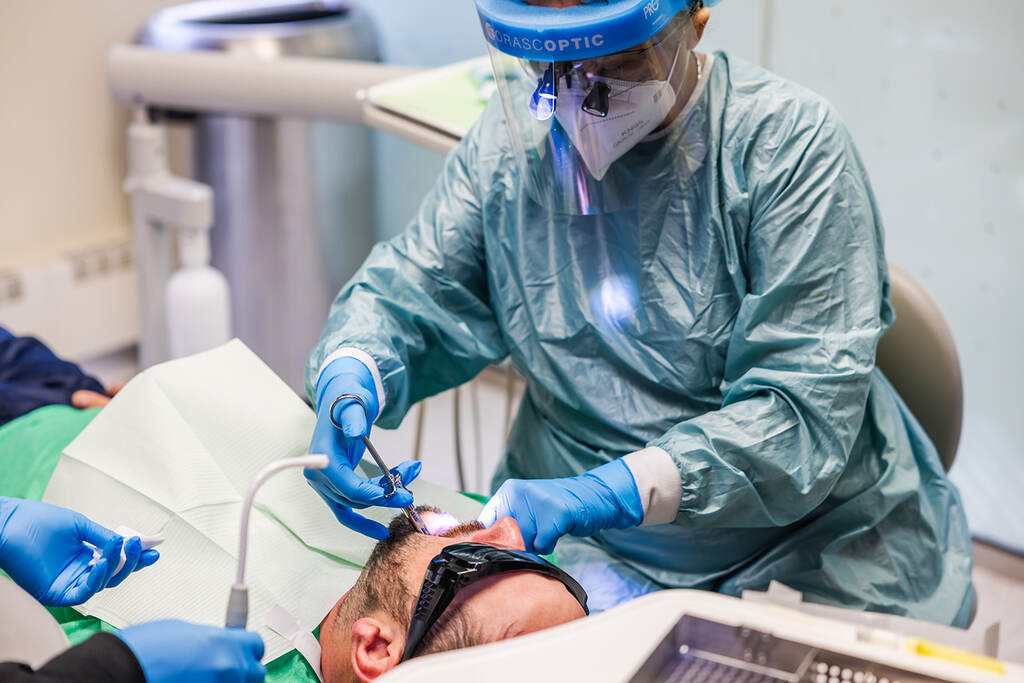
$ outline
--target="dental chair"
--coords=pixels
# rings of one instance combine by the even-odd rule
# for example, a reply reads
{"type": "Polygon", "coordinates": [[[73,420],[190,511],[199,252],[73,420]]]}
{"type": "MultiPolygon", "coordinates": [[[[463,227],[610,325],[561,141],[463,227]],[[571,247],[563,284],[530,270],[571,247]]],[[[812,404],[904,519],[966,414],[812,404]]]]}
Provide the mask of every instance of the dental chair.
{"type": "Polygon", "coordinates": [[[876,364],[890,381],[933,442],[946,472],[952,467],[960,439],[963,413],[963,390],[960,366],[952,334],[938,306],[924,288],[905,271],[890,263],[891,301],[896,314],[896,320],[881,340],[877,349],[876,364]]]}

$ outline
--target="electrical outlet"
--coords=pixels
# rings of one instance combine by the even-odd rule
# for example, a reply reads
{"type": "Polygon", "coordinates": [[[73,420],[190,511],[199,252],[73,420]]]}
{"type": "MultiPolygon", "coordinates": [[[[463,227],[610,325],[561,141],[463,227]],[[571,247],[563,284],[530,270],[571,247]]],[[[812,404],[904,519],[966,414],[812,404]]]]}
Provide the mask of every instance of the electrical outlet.
{"type": "Polygon", "coordinates": [[[71,263],[72,275],[75,281],[83,281],[102,276],[118,270],[130,269],[132,264],[132,252],[129,244],[124,242],[97,246],[66,253],[67,257],[71,263]]]}
{"type": "Polygon", "coordinates": [[[139,305],[130,239],[113,239],[106,234],[77,249],[54,253],[50,259],[27,261],[24,266],[0,268],[0,325],[20,334],[30,334],[43,340],[61,356],[74,360],[90,358],[124,349],[137,342],[139,305]]]}

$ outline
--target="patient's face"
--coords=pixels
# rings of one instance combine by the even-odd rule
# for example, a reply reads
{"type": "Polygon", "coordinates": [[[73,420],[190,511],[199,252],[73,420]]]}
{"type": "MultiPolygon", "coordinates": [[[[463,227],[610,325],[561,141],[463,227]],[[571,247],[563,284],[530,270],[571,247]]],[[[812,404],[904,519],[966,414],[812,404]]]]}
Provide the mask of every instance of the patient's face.
{"type": "MultiPolygon", "coordinates": [[[[411,525],[396,520],[391,524],[392,539],[382,542],[399,561],[368,567],[362,579],[371,579],[370,586],[397,580],[404,589],[403,603],[390,615],[386,609],[362,609],[345,604],[352,594],[363,589],[358,585],[335,605],[321,626],[322,664],[325,681],[369,680],[396,666],[403,650],[410,616],[428,564],[445,546],[466,541],[519,550],[526,549],[517,523],[510,518],[503,518],[486,530],[476,521],[447,528],[451,521],[429,508],[419,508],[425,523],[439,535],[429,536],[411,531],[411,525]],[[380,575],[371,578],[367,570],[380,575]]],[[[552,627],[585,616],[581,606],[560,581],[532,572],[518,572],[495,575],[471,584],[459,592],[446,614],[456,610],[472,631],[474,643],[486,643],[506,639],[552,627]]]]}

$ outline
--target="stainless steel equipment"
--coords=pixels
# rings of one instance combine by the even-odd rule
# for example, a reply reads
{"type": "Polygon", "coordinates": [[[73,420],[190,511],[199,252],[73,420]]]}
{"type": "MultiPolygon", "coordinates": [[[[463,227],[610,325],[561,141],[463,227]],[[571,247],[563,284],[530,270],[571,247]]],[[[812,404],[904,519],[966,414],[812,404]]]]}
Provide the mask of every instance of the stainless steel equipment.
{"type": "MultiPolygon", "coordinates": [[[[212,265],[225,274],[230,284],[234,332],[296,390],[302,392],[303,369],[307,355],[316,342],[332,298],[365,257],[373,243],[372,141],[370,131],[363,125],[293,117],[266,118],[226,113],[203,113],[195,116],[195,176],[214,188],[215,218],[212,233],[212,265]]],[[[269,60],[285,56],[375,61],[379,58],[374,27],[366,11],[346,1],[247,0],[243,2],[198,2],[169,8],[150,18],[138,42],[167,51],[215,50],[269,60]]]]}

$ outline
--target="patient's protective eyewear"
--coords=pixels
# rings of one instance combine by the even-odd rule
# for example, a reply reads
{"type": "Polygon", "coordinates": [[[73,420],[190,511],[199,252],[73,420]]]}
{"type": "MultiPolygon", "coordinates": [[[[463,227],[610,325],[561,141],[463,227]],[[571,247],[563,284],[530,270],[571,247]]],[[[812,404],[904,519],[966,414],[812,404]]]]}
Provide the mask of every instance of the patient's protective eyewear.
{"type": "Polygon", "coordinates": [[[424,579],[413,613],[402,661],[413,658],[426,635],[451,603],[458,591],[475,581],[500,573],[528,571],[537,573],[560,580],[588,615],[587,594],[579,583],[564,571],[539,556],[529,552],[504,549],[477,543],[458,543],[444,548],[429,564],[424,579]]]}

